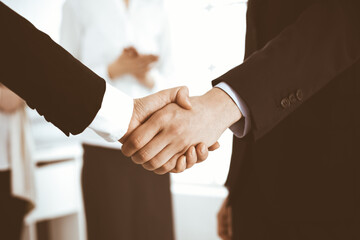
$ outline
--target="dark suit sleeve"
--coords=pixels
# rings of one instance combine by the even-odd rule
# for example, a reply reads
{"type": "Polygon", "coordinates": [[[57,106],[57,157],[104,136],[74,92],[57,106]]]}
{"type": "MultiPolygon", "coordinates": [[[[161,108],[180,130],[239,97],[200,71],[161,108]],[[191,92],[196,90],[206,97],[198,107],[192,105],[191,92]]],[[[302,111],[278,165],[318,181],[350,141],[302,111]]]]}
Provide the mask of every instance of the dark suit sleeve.
{"type": "Polygon", "coordinates": [[[355,0],[343,0],[341,1],[320,1],[307,9],[293,25],[289,26],[263,48],[246,59],[244,63],[228,72],[214,81],[213,85],[223,81],[231,86],[245,102],[250,111],[252,122],[252,130],[255,140],[259,139],[295,110],[305,101],[310,98],[325,86],[338,75],[351,66],[359,59],[360,53],[360,2],[355,0]],[[289,106],[289,95],[291,100],[289,106]]]}
{"type": "Polygon", "coordinates": [[[49,36],[38,30],[29,22],[2,3],[0,3],[1,49],[1,65],[0,82],[12,90],[25,100],[30,107],[35,109],[49,121],[59,128],[67,135],[80,133],[91,123],[101,106],[102,101],[106,86],[105,81],[99,77],[77,60],[61,47],[53,41],[49,36]]]}

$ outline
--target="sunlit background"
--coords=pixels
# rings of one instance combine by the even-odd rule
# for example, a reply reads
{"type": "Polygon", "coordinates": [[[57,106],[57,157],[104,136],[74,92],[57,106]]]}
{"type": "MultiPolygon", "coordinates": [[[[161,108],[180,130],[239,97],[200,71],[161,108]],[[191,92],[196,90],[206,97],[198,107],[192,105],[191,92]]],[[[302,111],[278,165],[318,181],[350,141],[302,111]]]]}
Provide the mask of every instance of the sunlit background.
{"type": "MultiPolygon", "coordinates": [[[[243,61],[244,49],[246,0],[165,0],[171,28],[172,54],[174,69],[174,75],[179,84],[188,86],[192,95],[201,95],[211,88],[211,81],[243,61]]],[[[35,176],[38,196],[38,206],[26,219],[27,226],[24,239],[64,239],[68,240],[77,239],[82,240],[86,239],[85,223],[81,197],[80,176],[80,171],[82,164],[82,151],[77,137],[67,138],[57,129],[40,117],[36,112],[29,110],[36,147],[35,158],[37,165],[35,176]]],[[[220,149],[210,154],[208,160],[183,173],[172,176],[172,189],[175,230],[176,239],[181,240],[203,239],[207,240],[218,239],[216,232],[216,213],[227,193],[223,185],[226,179],[229,166],[232,144],[232,134],[229,130],[220,139],[220,149]]],[[[59,30],[63,0],[5,0],[3,2],[28,19],[37,27],[48,34],[58,43],[59,37],[59,30]]]]}

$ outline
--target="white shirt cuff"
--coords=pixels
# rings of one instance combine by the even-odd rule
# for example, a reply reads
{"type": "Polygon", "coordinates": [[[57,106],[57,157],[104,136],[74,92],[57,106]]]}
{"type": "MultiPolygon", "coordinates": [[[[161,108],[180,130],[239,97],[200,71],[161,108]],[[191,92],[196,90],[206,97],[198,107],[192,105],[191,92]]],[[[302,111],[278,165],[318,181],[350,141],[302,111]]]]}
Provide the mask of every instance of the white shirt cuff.
{"type": "Polygon", "coordinates": [[[232,125],[229,129],[233,132],[236,137],[241,138],[245,137],[250,131],[251,129],[251,121],[249,111],[246,105],[239,95],[238,96],[237,92],[232,89],[228,84],[224,82],[221,82],[214,87],[216,87],[221,89],[229,95],[238,107],[242,114],[243,118],[242,118],[237,122],[232,125]]]}
{"type": "Polygon", "coordinates": [[[107,83],[106,86],[106,90],[103,99],[102,105],[96,116],[90,125],[89,128],[95,131],[99,135],[106,140],[110,142],[114,142],[119,140],[127,132],[128,128],[133,112],[133,107],[134,103],[132,98],[107,83]]]}

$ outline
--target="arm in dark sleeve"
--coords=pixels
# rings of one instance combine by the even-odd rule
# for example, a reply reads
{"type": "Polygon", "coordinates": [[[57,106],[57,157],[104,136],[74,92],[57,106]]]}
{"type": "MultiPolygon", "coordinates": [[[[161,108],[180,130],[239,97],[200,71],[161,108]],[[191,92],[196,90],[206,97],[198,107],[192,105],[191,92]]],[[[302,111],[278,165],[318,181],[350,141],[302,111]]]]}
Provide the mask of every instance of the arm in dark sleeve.
{"type": "Polygon", "coordinates": [[[49,121],[62,130],[66,135],[73,134],[78,134],[88,127],[100,109],[106,86],[105,81],[99,77],[72,56],[52,40],[49,36],[38,30],[29,22],[2,3],[0,3],[1,49],[1,63],[0,82],[16,93],[25,100],[30,107],[35,109],[49,121]]]}
{"type": "Polygon", "coordinates": [[[308,99],[324,87],[339,74],[354,64],[360,58],[360,2],[355,0],[346,0],[338,1],[332,0],[330,1],[320,1],[307,9],[294,24],[288,27],[263,48],[246,59],[244,63],[228,72],[214,81],[214,85],[220,82],[225,82],[233,88],[245,102],[249,110],[252,121],[252,130],[255,140],[260,138],[273,128],[282,120],[294,111],[300,104],[308,99]],[[282,99],[292,93],[298,92],[299,101],[290,107],[284,109],[281,103],[282,99]]]}

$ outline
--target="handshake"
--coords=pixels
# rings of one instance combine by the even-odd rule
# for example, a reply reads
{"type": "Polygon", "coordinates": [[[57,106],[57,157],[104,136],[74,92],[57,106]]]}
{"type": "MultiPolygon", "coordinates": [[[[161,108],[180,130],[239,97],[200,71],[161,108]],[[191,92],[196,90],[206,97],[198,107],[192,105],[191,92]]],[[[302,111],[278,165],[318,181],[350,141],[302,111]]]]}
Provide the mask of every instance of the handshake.
{"type": "Polygon", "coordinates": [[[134,100],[134,108],[128,131],[119,141],[123,144],[122,151],[125,156],[131,157],[132,161],[137,164],[141,164],[146,170],[153,171],[158,174],[164,174],[168,172],[179,173],[192,166],[196,163],[204,161],[208,155],[208,151],[216,150],[219,146],[217,141],[224,131],[242,117],[241,112],[231,98],[222,90],[218,88],[213,88],[204,95],[195,97],[189,97],[188,89],[184,86],[171,89],[167,89],[146,97],[134,100]]]}

